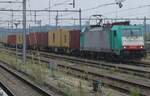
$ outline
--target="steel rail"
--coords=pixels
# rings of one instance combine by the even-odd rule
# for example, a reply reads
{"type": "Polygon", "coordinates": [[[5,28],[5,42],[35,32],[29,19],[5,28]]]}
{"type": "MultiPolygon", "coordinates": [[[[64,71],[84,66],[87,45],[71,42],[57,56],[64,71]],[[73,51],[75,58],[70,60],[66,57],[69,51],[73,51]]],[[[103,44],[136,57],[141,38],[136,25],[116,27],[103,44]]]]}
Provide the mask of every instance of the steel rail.
{"type": "MultiPolygon", "coordinates": [[[[0,67],[3,69],[17,78],[19,78],[17,79],[23,82],[23,83],[29,86],[40,94],[44,96],[54,96],[52,94],[48,93],[44,90],[38,86],[25,79],[16,73],[12,71],[12,70],[7,67],[3,65],[4,64],[8,64],[6,62],[0,61],[2,63],[4,63],[2,64],[1,65],[0,63],[0,67]]],[[[20,84],[20,86],[21,86],[21,85],[20,84]]]]}
{"type": "Polygon", "coordinates": [[[3,84],[0,80],[0,86],[2,89],[2,91],[3,89],[5,93],[9,96],[15,96],[11,90],[7,87],[6,88],[5,84],[3,84]]]}
{"type": "MultiPolygon", "coordinates": [[[[40,56],[48,58],[63,60],[78,64],[80,63],[80,64],[91,67],[99,68],[109,70],[114,70],[121,73],[127,73],[133,75],[139,76],[141,77],[148,78],[149,80],[150,76],[150,66],[148,66],[147,62],[143,62],[143,64],[142,64],[139,62],[133,61],[135,62],[127,62],[124,64],[110,63],[102,61],[95,61],[91,60],[81,59],[75,57],[71,57],[59,55],[52,54],[48,54],[44,52],[40,52],[40,56]]],[[[36,54],[35,51],[34,53],[36,54]]],[[[29,51],[28,52],[29,54],[29,51]]]]}
{"type": "MultiPolygon", "coordinates": [[[[85,77],[84,75],[83,78],[94,81],[96,80],[100,81],[99,80],[103,81],[104,84],[114,88],[120,91],[122,91],[126,93],[130,93],[131,90],[129,89],[132,88],[136,87],[139,88],[141,90],[140,93],[141,96],[146,96],[150,94],[149,90],[150,88],[150,87],[149,83],[140,81],[140,82],[137,80],[127,80],[127,78],[120,77],[115,75],[105,74],[95,72],[97,71],[85,69],[78,66],[73,66],[57,63],[57,65],[58,67],[63,69],[64,70],[68,69],[70,71],[66,72],[75,76],[81,77],[81,74],[85,74],[86,73],[85,77]]],[[[42,57],[41,59],[40,57],[41,62],[49,63],[49,58],[42,57]]],[[[27,56],[28,59],[32,59],[32,56],[28,55],[27,56]]],[[[35,57],[33,59],[37,60],[40,58],[35,57]]]]}
{"type": "MultiPolygon", "coordinates": [[[[139,90],[142,90],[140,94],[142,96],[146,96],[150,94],[150,90],[149,92],[150,87],[149,85],[143,84],[139,82],[133,81],[129,81],[124,78],[121,78],[118,76],[98,73],[93,70],[89,70],[82,68],[78,66],[68,66],[64,64],[58,64],[57,62],[57,66],[61,67],[62,68],[64,69],[62,70],[67,70],[67,69],[71,71],[67,72],[68,73],[72,74],[72,75],[81,77],[80,73],[81,74],[85,74],[88,76],[84,76],[84,78],[89,80],[96,81],[103,81],[104,84],[119,90],[119,91],[127,93],[129,93],[132,91],[128,88],[132,88],[136,87],[141,89],[139,90]],[[121,85],[125,85],[125,87],[123,86],[121,85]],[[76,73],[77,71],[77,75],[76,73]]],[[[49,59],[47,58],[48,59],[44,58],[39,59],[42,61],[42,62],[49,63],[49,59]]],[[[27,58],[32,58],[31,56],[27,56],[27,58]]],[[[33,58],[38,60],[38,58],[34,57],[36,58],[33,58]]]]}

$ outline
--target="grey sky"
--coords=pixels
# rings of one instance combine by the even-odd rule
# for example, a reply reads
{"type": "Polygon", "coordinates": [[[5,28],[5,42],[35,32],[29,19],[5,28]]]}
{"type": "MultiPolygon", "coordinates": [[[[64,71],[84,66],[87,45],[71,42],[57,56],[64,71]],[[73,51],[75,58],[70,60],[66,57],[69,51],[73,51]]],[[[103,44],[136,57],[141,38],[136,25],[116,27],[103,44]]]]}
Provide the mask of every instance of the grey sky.
{"type": "MultiPolygon", "coordinates": [[[[112,17],[116,17],[116,12],[118,13],[118,17],[143,17],[145,16],[150,17],[150,7],[145,7],[139,8],[132,10],[131,9],[137,7],[145,5],[150,5],[150,0],[125,0],[127,1],[123,2],[123,8],[118,8],[118,6],[114,5],[112,5],[104,7],[100,7],[100,8],[84,12],[86,11],[83,11],[82,13],[82,17],[88,17],[93,14],[101,14],[105,16],[110,18],[112,17]],[[123,10],[130,9],[126,11],[123,10]]],[[[82,10],[98,6],[99,5],[110,3],[112,3],[116,1],[114,0],[76,0],[76,8],[74,9],[78,9],[81,8],[82,10]]],[[[49,0],[27,0],[27,8],[30,9],[41,9],[48,8],[48,4],[49,0]]],[[[72,6],[68,5],[69,2],[72,2],[72,0],[51,0],[51,3],[52,9],[73,9],[72,6]],[[60,3],[65,1],[69,1],[63,5],[59,6],[55,6],[53,5],[60,3]]],[[[38,15],[37,19],[43,20],[43,22],[48,23],[48,13],[38,13],[38,15]]],[[[21,7],[21,5],[19,4],[9,5],[11,4],[1,4],[1,8],[5,7],[6,8],[20,9],[21,7]]],[[[1,12],[1,14],[0,16],[6,19],[11,19],[10,16],[11,13],[1,12]]],[[[77,17],[77,15],[75,14],[64,15],[66,16],[63,15],[67,13],[60,13],[62,14],[58,14],[63,16],[63,18],[72,17],[77,17]]],[[[32,19],[33,21],[34,17],[30,14],[34,15],[34,13],[28,13],[28,19],[32,19]]],[[[52,13],[51,16],[51,18],[55,18],[56,14],[57,13],[52,13]]],[[[18,19],[22,17],[16,16],[13,18],[18,19]]],[[[15,13],[17,15],[21,13],[15,13]]],[[[54,19],[52,19],[52,20],[54,24],[54,19]]],[[[1,1],[6,1],[4,0],[0,0],[1,1]]],[[[22,0],[17,0],[20,1],[22,0]]],[[[16,0],[12,0],[14,1],[16,0]]]]}
{"type": "MultiPolygon", "coordinates": [[[[103,4],[111,3],[115,1],[116,0],[76,0],[76,9],[79,9],[80,8],[84,10],[85,9],[97,6],[103,4]]],[[[118,13],[119,17],[139,17],[150,16],[150,7],[143,7],[145,8],[140,8],[135,10],[123,12],[120,12],[118,13]]],[[[118,11],[120,10],[129,9],[127,8],[132,8],[143,5],[147,5],[150,4],[150,0],[127,0],[122,4],[124,5],[123,8],[119,9],[118,7],[118,11]]],[[[102,7],[94,10],[88,11],[84,13],[83,14],[84,17],[92,14],[98,13],[102,14],[104,13],[108,13],[114,11],[116,11],[116,6],[114,5],[110,5],[112,6],[102,7]]],[[[30,0],[31,5],[33,9],[45,9],[43,8],[48,7],[48,1],[50,0],[30,0]]],[[[63,6],[63,5],[59,7],[52,7],[53,9],[57,8],[55,9],[66,9],[64,8],[72,9],[71,6],[66,4],[66,5],[63,6]]],[[[56,3],[62,2],[67,0],[51,0],[51,5],[58,4],[56,3]]],[[[106,17],[113,17],[116,15],[114,14],[110,14],[106,15],[106,17]]],[[[70,0],[71,3],[72,0],[70,0]]]]}

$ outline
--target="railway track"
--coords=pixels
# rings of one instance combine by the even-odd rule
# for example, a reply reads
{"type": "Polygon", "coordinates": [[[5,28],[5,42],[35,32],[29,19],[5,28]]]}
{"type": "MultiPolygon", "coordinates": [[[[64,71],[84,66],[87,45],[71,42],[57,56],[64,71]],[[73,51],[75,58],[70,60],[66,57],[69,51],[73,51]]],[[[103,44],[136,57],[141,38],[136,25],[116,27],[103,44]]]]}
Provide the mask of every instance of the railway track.
{"type": "MultiPolygon", "coordinates": [[[[88,80],[95,81],[99,81],[105,85],[106,85],[113,88],[118,90],[122,92],[129,93],[130,93],[131,89],[134,88],[139,88],[140,92],[140,95],[143,96],[148,96],[150,93],[150,81],[144,80],[146,79],[141,79],[141,80],[138,78],[130,79],[130,77],[126,76],[127,75],[121,76],[118,74],[118,76],[115,74],[106,73],[102,72],[102,73],[98,71],[93,71],[97,69],[93,68],[90,68],[86,69],[87,67],[86,68],[82,67],[79,64],[77,67],[77,64],[73,65],[69,65],[65,64],[57,63],[57,66],[61,69],[62,67],[62,71],[66,70],[70,70],[66,72],[72,75],[80,77],[88,80]]],[[[47,63],[49,63],[49,58],[41,58],[41,61],[47,63]]],[[[38,60],[38,58],[33,58],[36,59],[38,60]]],[[[27,57],[30,58],[30,56],[27,57]]]]}
{"type": "MultiPolygon", "coordinates": [[[[65,64],[57,63],[57,65],[61,70],[62,68],[62,71],[66,70],[70,70],[66,72],[73,75],[84,78],[88,80],[97,81],[99,81],[105,85],[106,85],[113,88],[126,93],[130,93],[131,89],[134,88],[138,88],[140,91],[140,95],[143,96],[149,96],[150,92],[149,93],[150,87],[150,81],[147,79],[137,78],[133,78],[126,76],[128,75],[121,76],[120,74],[116,75],[116,74],[105,73],[97,71],[95,71],[95,68],[89,68],[87,69],[83,67],[83,68],[79,65],[82,63],[80,63],[73,65],[69,65],[65,64]],[[84,74],[83,76],[80,74],[84,74]]],[[[49,57],[47,57],[47,58],[43,56],[44,57],[41,57],[40,59],[42,62],[49,63],[49,57]]],[[[32,58],[29,54],[27,57],[30,58],[32,58]]],[[[34,57],[34,59],[38,59],[37,60],[40,58],[34,57]]],[[[77,61],[81,61],[79,60],[78,60],[75,62],[77,63],[77,61]]]]}
{"type": "MultiPolygon", "coordinates": [[[[46,57],[47,58],[51,58],[57,60],[64,60],[74,63],[79,64],[80,62],[80,64],[92,67],[100,68],[108,70],[114,70],[118,72],[125,73],[138,76],[146,78],[148,78],[149,80],[150,76],[150,67],[148,65],[150,65],[150,64],[147,64],[147,61],[145,65],[144,61],[143,64],[142,64],[138,62],[136,64],[136,60],[134,63],[134,61],[123,64],[118,63],[120,64],[113,63],[115,64],[111,63],[102,61],[97,61],[91,60],[81,59],[74,57],[64,56],[62,55],[48,54],[44,52],[39,52],[40,56],[46,57]],[[146,66],[147,65],[147,68],[146,66]]],[[[35,55],[35,50],[34,53],[35,55]]],[[[12,50],[14,50],[13,48],[12,50]]],[[[29,51],[28,52],[29,54],[29,51]]]]}
{"type": "Polygon", "coordinates": [[[50,58],[58,60],[64,60],[74,63],[79,64],[80,62],[80,64],[92,67],[100,68],[110,70],[114,70],[122,73],[126,73],[130,74],[135,75],[146,78],[150,78],[150,66],[149,66],[150,64],[148,64],[145,62],[146,63],[148,67],[147,68],[144,64],[144,61],[142,65],[140,62],[135,63],[137,62],[136,61],[131,63],[130,61],[129,64],[113,63],[115,64],[103,61],[97,61],[91,60],[81,59],[74,57],[65,56],[52,54],[48,54],[41,52],[40,51],[40,56],[47,57],[45,58],[50,58]]]}
{"type": "Polygon", "coordinates": [[[22,77],[21,74],[16,73],[15,71],[11,69],[3,63],[0,63],[0,79],[2,85],[3,83],[3,87],[4,85],[6,90],[9,88],[11,91],[11,93],[7,94],[10,96],[62,96],[60,95],[54,95],[54,93],[50,93],[49,91],[42,89],[38,86],[34,84],[28,80],[22,77]],[[7,85],[7,89],[6,88],[7,85]],[[12,95],[11,94],[12,92],[12,95]]]}
{"type": "MultiPolygon", "coordinates": [[[[140,61],[134,60],[130,61],[132,60],[127,61],[117,62],[108,62],[104,60],[91,60],[84,58],[80,59],[82,58],[72,56],[64,55],[57,54],[57,55],[54,53],[49,53],[41,51],[38,51],[40,56],[49,57],[55,59],[55,58],[64,59],[70,61],[76,61],[84,63],[90,63],[98,65],[101,63],[99,62],[104,62],[106,65],[106,62],[109,66],[111,64],[115,64],[119,65],[117,64],[132,65],[137,66],[140,67],[138,66],[143,67],[149,67],[150,69],[150,62],[140,61]]],[[[36,54],[37,51],[33,50],[27,50],[28,54],[29,53],[33,52],[33,54],[36,54]]],[[[15,51],[16,49],[15,48],[11,48],[7,47],[8,51],[9,50],[15,51]]],[[[20,49],[18,49],[18,52],[22,52],[22,50],[20,49]]]]}
{"type": "MultiPolygon", "coordinates": [[[[51,54],[53,53],[48,54],[44,52],[39,52],[39,55],[43,57],[50,58],[57,60],[63,60],[68,61],[72,63],[80,64],[92,67],[100,68],[108,70],[114,70],[122,73],[126,73],[142,77],[146,78],[150,78],[150,64],[149,64],[146,62],[133,61],[129,61],[124,63],[113,63],[102,61],[96,61],[92,60],[82,59],[75,57],[61,55],[51,54]]],[[[33,51],[33,54],[36,54],[36,51],[33,51]]],[[[29,50],[28,53],[30,53],[29,50]]]]}
{"type": "Polygon", "coordinates": [[[0,91],[1,89],[9,96],[16,96],[12,93],[14,92],[11,92],[11,90],[5,86],[1,81],[0,84],[0,91]]]}

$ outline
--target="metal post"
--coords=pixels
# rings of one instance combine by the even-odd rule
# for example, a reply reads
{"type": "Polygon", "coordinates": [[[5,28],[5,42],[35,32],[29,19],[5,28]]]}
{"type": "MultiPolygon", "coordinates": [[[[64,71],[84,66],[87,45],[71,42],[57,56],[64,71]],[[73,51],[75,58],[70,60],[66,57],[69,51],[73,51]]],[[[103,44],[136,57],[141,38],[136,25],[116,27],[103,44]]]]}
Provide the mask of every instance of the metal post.
{"type": "Polygon", "coordinates": [[[17,41],[18,41],[17,38],[17,27],[18,25],[16,23],[16,64],[18,64],[18,56],[17,51],[18,53],[17,44],[18,46],[17,41]]]}
{"type": "Polygon", "coordinates": [[[57,10],[56,21],[56,30],[58,27],[58,12],[57,10]]]}
{"type": "Polygon", "coordinates": [[[11,32],[13,32],[13,28],[14,18],[14,14],[12,9],[12,21],[11,28],[12,28],[11,32]]]}
{"type": "Polygon", "coordinates": [[[73,0],[73,8],[75,8],[75,0],[73,0]]]}
{"type": "Polygon", "coordinates": [[[23,63],[26,64],[26,0],[23,0],[23,24],[22,22],[23,26],[23,63]]]}
{"type": "Polygon", "coordinates": [[[80,28],[80,32],[82,29],[82,16],[81,12],[82,12],[80,7],[79,12],[79,18],[80,28]]]}
{"type": "Polygon", "coordinates": [[[37,21],[39,22],[38,25],[40,29],[39,32],[40,30],[40,32],[44,30],[41,30],[42,26],[42,20],[39,20],[41,21],[37,21]]]}
{"type": "MultiPolygon", "coordinates": [[[[118,18],[118,5],[116,5],[116,18],[118,18]]],[[[117,23],[117,20],[116,21],[117,23]]]]}
{"type": "Polygon", "coordinates": [[[148,18],[144,17],[144,34],[146,31],[146,19],[148,18]]]}
{"type": "Polygon", "coordinates": [[[35,25],[37,22],[36,17],[37,15],[35,10],[34,21],[35,19],[35,25]]]}
{"type": "Polygon", "coordinates": [[[16,64],[18,60],[18,53],[17,55],[18,50],[18,46],[17,41],[18,41],[17,38],[18,40],[17,35],[18,35],[17,32],[18,25],[20,24],[19,20],[18,22],[15,22],[14,24],[16,27],[16,64]]]}
{"type": "Polygon", "coordinates": [[[50,18],[51,14],[50,12],[51,6],[51,1],[49,0],[49,25],[51,22],[51,16],[50,18]]]}
{"type": "MultiPolygon", "coordinates": [[[[7,39],[6,38],[8,34],[10,31],[10,23],[12,22],[8,21],[8,30],[5,34],[5,38],[4,36],[5,40],[4,42],[6,45],[6,41],[7,39]]],[[[5,46],[6,48],[8,47],[6,46],[5,46]]]]}

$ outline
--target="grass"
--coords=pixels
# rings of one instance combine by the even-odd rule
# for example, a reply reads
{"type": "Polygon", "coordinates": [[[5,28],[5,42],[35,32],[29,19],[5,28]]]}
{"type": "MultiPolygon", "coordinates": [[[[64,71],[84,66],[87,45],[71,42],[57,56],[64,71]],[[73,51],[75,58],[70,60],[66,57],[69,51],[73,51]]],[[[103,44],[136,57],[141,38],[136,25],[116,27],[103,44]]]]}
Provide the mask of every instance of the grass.
{"type": "MultiPolygon", "coordinates": [[[[8,53],[8,54],[4,51],[0,51],[0,60],[4,61],[12,66],[18,70],[23,72],[29,74],[35,82],[42,85],[46,84],[52,81],[49,81],[49,78],[53,78],[52,83],[56,86],[62,91],[67,94],[65,95],[68,96],[89,96],[89,90],[92,90],[91,83],[92,82],[87,82],[84,78],[82,79],[78,79],[73,77],[66,73],[70,72],[68,71],[70,70],[66,68],[65,72],[60,71],[58,67],[55,68],[48,66],[48,64],[37,61],[32,60],[28,59],[26,64],[23,64],[21,58],[16,60],[16,57],[13,55],[8,53]]],[[[84,71],[86,72],[82,74],[80,74],[82,78],[83,77],[86,76],[88,72],[84,71]]],[[[96,96],[100,96],[100,93],[98,92],[96,96]]],[[[106,95],[109,96],[110,96],[110,94],[106,95]]],[[[116,70],[115,68],[114,71],[116,70]]]]}
{"type": "MultiPolygon", "coordinates": [[[[65,81],[64,79],[62,82],[61,78],[63,77],[67,78],[66,74],[64,74],[53,68],[50,68],[46,65],[48,64],[43,64],[42,62],[42,64],[32,60],[27,60],[27,63],[25,64],[23,64],[21,59],[17,59],[16,61],[16,57],[13,55],[9,55],[11,54],[4,52],[6,51],[0,51],[0,60],[4,61],[19,71],[21,71],[27,74],[29,74],[33,81],[34,81],[39,84],[44,85],[46,82],[49,76],[55,78],[53,79],[58,79],[56,85],[62,90],[66,93],[67,93],[67,96],[85,96],[80,94],[83,94],[83,89],[81,85],[83,84],[81,82],[79,86],[79,87],[74,86],[76,85],[68,86],[65,81]]],[[[68,69],[67,71],[69,71],[68,69]]]]}
{"type": "Polygon", "coordinates": [[[40,65],[39,63],[37,67],[37,64],[33,64],[31,60],[27,60],[29,61],[25,64],[22,63],[22,60],[18,59],[16,61],[16,57],[15,59],[14,55],[10,55],[9,53],[9,55],[7,54],[3,51],[4,52],[0,52],[0,60],[4,61],[19,71],[20,71],[24,72],[28,74],[33,78],[35,82],[39,84],[43,84],[45,79],[47,78],[47,73],[48,75],[47,70],[48,70],[46,64],[40,65]]]}
{"type": "Polygon", "coordinates": [[[132,88],[130,92],[130,96],[140,96],[140,90],[137,88],[132,88]]]}

